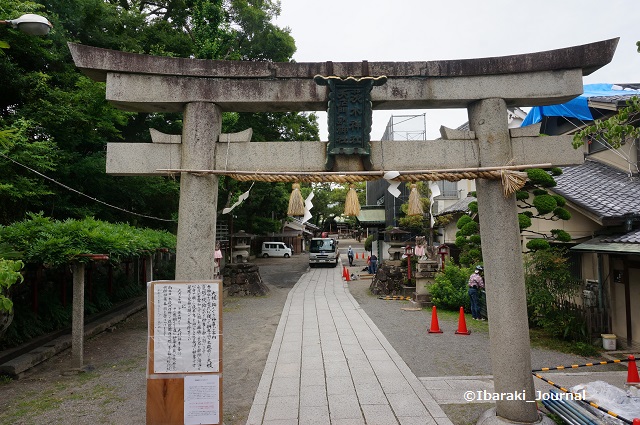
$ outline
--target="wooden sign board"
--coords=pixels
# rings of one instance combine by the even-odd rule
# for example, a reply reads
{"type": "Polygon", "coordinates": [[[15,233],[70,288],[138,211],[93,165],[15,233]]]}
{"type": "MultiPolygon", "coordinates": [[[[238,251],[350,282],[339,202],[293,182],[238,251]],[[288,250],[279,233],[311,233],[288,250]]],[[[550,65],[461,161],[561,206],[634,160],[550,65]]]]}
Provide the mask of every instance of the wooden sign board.
{"type": "Polygon", "coordinates": [[[206,424],[207,425],[222,424],[222,280],[206,281],[153,281],[148,284],[148,344],[146,421],[148,425],[206,424]]]}

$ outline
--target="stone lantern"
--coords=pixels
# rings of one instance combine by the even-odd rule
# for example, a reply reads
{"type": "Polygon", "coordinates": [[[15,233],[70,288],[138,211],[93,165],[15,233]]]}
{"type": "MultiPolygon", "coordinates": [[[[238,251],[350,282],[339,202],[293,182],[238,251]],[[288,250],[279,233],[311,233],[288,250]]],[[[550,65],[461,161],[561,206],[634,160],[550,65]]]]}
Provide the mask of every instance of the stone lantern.
{"type": "Polygon", "coordinates": [[[247,233],[243,230],[231,235],[232,250],[231,255],[231,263],[244,263],[248,262],[250,255],[249,251],[250,249],[250,241],[255,235],[247,233]]]}
{"type": "Polygon", "coordinates": [[[387,252],[389,253],[389,259],[395,261],[400,261],[405,253],[405,249],[406,241],[402,240],[404,235],[409,234],[410,232],[402,230],[396,227],[392,229],[384,232],[388,237],[388,241],[389,247],[387,252]]]}

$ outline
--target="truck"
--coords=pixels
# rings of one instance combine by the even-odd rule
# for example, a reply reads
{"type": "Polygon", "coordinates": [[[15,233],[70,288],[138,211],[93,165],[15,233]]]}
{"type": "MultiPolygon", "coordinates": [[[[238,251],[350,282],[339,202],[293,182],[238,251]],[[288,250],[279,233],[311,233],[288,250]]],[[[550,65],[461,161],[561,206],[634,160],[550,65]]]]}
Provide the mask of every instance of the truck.
{"type": "Polygon", "coordinates": [[[314,267],[316,265],[325,264],[329,264],[333,267],[337,266],[340,256],[337,239],[324,237],[326,238],[312,238],[311,241],[309,251],[309,263],[310,267],[314,267]]]}

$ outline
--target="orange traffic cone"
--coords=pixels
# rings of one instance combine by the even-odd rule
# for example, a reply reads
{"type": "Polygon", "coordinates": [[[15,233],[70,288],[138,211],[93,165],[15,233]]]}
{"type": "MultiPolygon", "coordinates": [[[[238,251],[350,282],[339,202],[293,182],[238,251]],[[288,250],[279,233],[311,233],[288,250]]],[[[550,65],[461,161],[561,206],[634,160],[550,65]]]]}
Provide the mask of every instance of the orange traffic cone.
{"type": "Polygon", "coordinates": [[[465,335],[469,335],[471,332],[467,329],[466,322],[464,314],[464,308],[460,307],[459,319],[458,330],[454,333],[456,334],[465,335]]]}
{"type": "Polygon", "coordinates": [[[432,306],[432,311],[431,326],[428,330],[428,333],[443,333],[439,326],[437,315],[436,306],[432,306]]]}
{"type": "Polygon", "coordinates": [[[628,372],[626,385],[640,385],[640,379],[634,356],[629,354],[628,361],[628,372]]]}
{"type": "Polygon", "coordinates": [[[347,282],[350,282],[351,281],[350,277],[350,273],[348,269],[345,266],[345,277],[347,282]]]}

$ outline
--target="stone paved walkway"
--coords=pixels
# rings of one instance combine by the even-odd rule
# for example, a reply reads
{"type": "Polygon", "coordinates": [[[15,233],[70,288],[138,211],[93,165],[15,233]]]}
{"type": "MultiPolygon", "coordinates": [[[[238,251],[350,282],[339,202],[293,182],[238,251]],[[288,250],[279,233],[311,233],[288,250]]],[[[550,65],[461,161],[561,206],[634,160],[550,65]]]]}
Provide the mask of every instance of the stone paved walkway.
{"type": "Polygon", "coordinates": [[[341,267],[333,268],[316,268],[303,275],[288,296],[265,368],[247,421],[247,425],[264,424],[330,424],[334,425],[351,424],[418,424],[422,425],[437,424],[447,425],[451,423],[434,399],[393,348],[351,295],[341,276],[341,267]]]}

